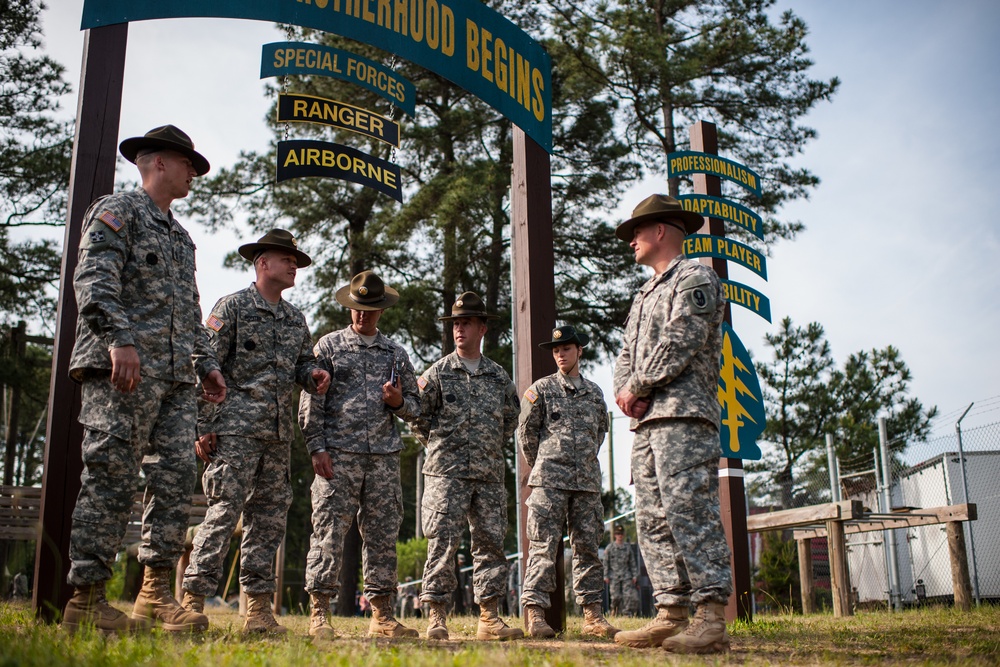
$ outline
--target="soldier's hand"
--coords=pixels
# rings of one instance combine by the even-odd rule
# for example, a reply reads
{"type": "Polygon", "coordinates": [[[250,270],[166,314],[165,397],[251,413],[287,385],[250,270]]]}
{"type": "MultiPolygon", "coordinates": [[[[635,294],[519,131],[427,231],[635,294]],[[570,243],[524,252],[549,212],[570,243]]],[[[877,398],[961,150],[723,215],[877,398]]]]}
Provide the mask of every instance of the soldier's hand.
{"type": "Polygon", "coordinates": [[[328,371],[321,369],[314,369],[311,374],[316,386],[316,395],[324,395],[330,387],[331,377],[328,371]]]}
{"type": "Polygon", "coordinates": [[[195,444],[196,453],[199,459],[207,463],[211,462],[215,455],[217,442],[217,435],[213,432],[199,437],[195,444]]]}
{"type": "Polygon", "coordinates": [[[627,389],[623,388],[618,394],[616,398],[616,403],[625,415],[636,419],[640,419],[644,415],[650,404],[650,399],[638,397],[627,389]]]}
{"type": "Polygon", "coordinates": [[[202,398],[209,402],[218,404],[224,401],[227,391],[226,381],[219,370],[213,370],[203,379],[202,384],[203,393],[202,398]]]}
{"type": "Polygon", "coordinates": [[[326,479],[330,479],[333,477],[332,462],[329,453],[324,450],[314,453],[312,456],[312,461],[314,472],[318,475],[326,479]]]}
{"type": "Polygon", "coordinates": [[[385,404],[394,410],[399,409],[404,404],[401,388],[397,386],[393,386],[390,382],[386,382],[382,387],[382,398],[385,404]]]}
{"type": "Polygon", "coordinates": [[[610,584],[610,579],[606,577],[604,579],[605,584],[610,584]]]}
{"type": "Polygon", "coordinates": [[[140,358],[134,345],[129,345],[111,348],[110,355],[112,364],[111,383],[117,390],[123,393],[130,393],[134,391],[140,382],[140,358]]]}

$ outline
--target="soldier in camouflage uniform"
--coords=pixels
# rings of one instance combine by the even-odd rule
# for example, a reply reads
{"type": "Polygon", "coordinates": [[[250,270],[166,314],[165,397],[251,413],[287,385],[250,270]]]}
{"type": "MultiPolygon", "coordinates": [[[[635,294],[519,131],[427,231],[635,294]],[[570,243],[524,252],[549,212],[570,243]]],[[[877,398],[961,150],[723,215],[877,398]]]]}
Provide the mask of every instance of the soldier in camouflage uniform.
{"type": "Polygon", "coordinates": [[[81,384],[82,404],[79,418],[84,427],[82,485],[73,515],[68,582],[76,588],[64,611],[63,626],[73,631],[86,623],[106,632],[122,632],[158,623],[167,631],[200,630],[208,626],[207,617],[182,609],[169,590],[174,566],[183,550],[195,477],[196,379],[200,376],[206,400],[222,402],[227,388],[200,322],[199,294],[195,280],[195,245],[169,209],[172,202],[187,195],[192,179],[209,171],[208,161],[195,150],[189,137],[170,124],[121,142],[121,154],[139,167],[142,188],[97,199],[85,215],[74,285],[79,315],[69,375],[81,384]],[[141,469],[146,481],[140,561],[145,567],[144,580],[130,620],[106,603],[104,588],[122,545],[141,469]],[[200,352],[197,367],[191,361],[194,352],[200,352]]]}
{"type": "Polygon", "coordinates": [[[605,582],[609,585],[611,613],[634,615],[637,607],[636,585],[637,579],[637,567],[632,545],[625,542],[625,534],[624,529],[620,524],[614,527],[614,541],[605,548],[603,562],[605,573],[605,582]]]}
{"type": "Polygon", "coordinates": [[[603,570],[598,551],[604,528],[601,496],[601,473],[598,452],[608,429],[607,407],[600,386],[580,375],[579,361],[590,337],[567,325],[553,329],[552,341],[540,343],[540,347],[551,350],[559,371],[533,383],[522,396],[517,438],[526,461],[532,469],[528,481],[531,491],[527,501],[527,535],[529,539],[529,552],[521,599],[525,612],[525,627],[531,637],[553,637],[555,632],[545,619],[544,610],[550,608],[550,595],[556,588],[556,554],[562,548],[563,528],[568,521],[570,542],[573,550],[573,585],[577,602],[584,610],[583,634],[611,638],[619,631],[605,620],[602,612],[603,570]]]}
{"type": "Polygon", "coordinates": [[[728,651],[729,643],[723,611],[732,591],[730,556],[721,523],[718,490],[719,426],[721,411],[717,396],[725,302],[720,282],[713,269],[682,256],[683,237],[700,229],[704,221],[697,213],[685,211],[678,201],[665,195],[653,195],[637,205],[632,217],[617,227],[616,236],[631,244],[637,263],[652,267],[656,274],[641,287],[628,316],[622,350],[615,365],[614,382],[617,404],[632,420],[634,435],[631,465],[636,492],[637,533],[653,587],[658,616],[642,630],[618,633],[615,641],[632,646],[662,645],[667,651],[709,653],[728,651]],[[695,619],[689,625],[688,606],[696,605],[695,619]]]}
{"type": "Polygon", "coordinates": [[[305,589],[311,594],[312,612],[309,634],[326,640],[336,636],[329,623],[330,599],[338,593],[345,535],[356,515],[363,543],[364,594],[373,607],[368,636],[418,637],[418,632],[399,623],[393,615],[391,598],[397,587],[397,565],[396,544],[402,519],[400,455],[403,445],[393,417],[414,420],[419,404],[415,375],[406,351],[376,328],[382,313],[398,301],[398,293],[370,271],[363,271],[335,293],[337,301],[351,311],[352,325],[322,337],[315,347],[318,362],[332,375],[331,389],[324,398],[302,394],[299,419],[316,475],[312,487],[312,517],[313,531],[306,564],[305,589]]]}
{"type": "Polygon", "coordinates": [[[420,416],[412,428],[427,451],[423,467],[425,486],[421,511],[424,534],[428,537],[428,552],[421,600],[429,605],[428,639],[447,639],[446,606],[456,589],[455,556],[465,525],[470,527],[473,564],[473,588],[481,611],[476,636],[481,640],[523,638],[523,631],[508,627],[498,615],[498,601],[505,594],[507,567],[502,545],[507,528],[507,496],[504,484],[504,448],[517,426],[518,404],[516,390],[504,368],[481,354],[481,341],[487,330],[487,321],[498,317],[487,313],[479,295],[466,291],[456,300],[450,315],[438,319],[451,323],[456,350],[433,364],[418,380],[420,391],[420,416]]]}
{"type": "Polygon", "coordinates": [[[286,516],[292,500],[290,480],[290,445],[294,437],[294,388],[296,384],[318,395],[324,394],[331,380],[328,372],[317,367],[304,314],[281,297],[283,291],[294,286],[297,269],[310,265],[310,258],[299,250],[291,233],[276,228],[255,242],[239,247],[239,254],[253,263],[256,280],[248,288],[219,299],[207,321],[211,344],[230,387],[227,401],[220,405],[205,404],[199,416],[196,452],[207,463],[202,482],[208,502],[207,514],[195,537],[190,562],[184,575],[182,604],[193,611],[203,612],[205,596],[217,593],[225,555],[238,520],[243,516],[240,558],[240,582],[249,599],[243,632],[283,633],[287,630],[272,617],[271,602],[275,588],[274,559],[285,532],[286,516]]]}

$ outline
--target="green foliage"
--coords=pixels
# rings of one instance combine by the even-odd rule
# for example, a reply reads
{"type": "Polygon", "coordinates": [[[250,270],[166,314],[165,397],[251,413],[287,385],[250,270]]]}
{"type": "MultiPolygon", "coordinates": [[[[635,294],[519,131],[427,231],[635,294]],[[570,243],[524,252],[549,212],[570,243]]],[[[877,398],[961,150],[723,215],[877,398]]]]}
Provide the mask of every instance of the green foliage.
{"type": "Polygon", "coordinates": [[[776,610],[787,613],[800,608],[800,595],[796,541],[785,538],[781,531],[770,531],[763,534],[763,545],[760,557],[760,564],[754,578],[762,595],[758,597],[758,608],[776,607],[776,610]]]}
{"type": "Polygon", "coordinates": [[[413,538],[404,542],[397,542],[397,571],[398,581],[405,581],[406,577],[410,577],[415,580],[422,578],[427,555],[427,538],[413,538]]]}
{"type": "MultiPolygon", "coordinates": [[[[3,471],[3,479],[13,484],[30,486],[40,484],[44,457],[45,422],[51,373],[51,352],[49,348],[34,344],[22,344],[24,352],[23,357],[17,353],[18,345],[14,338],[21,335],[15,327],[5,331],[0,341],[0,383],[7,392],[8,401],[12,399],[14,389],[20,390],[12,469],[3,471]]],[[[7,420],[10,402],[3,410],[2,432],[6,433],[7,420]]],[[[0,458],[0,468],[5,464],[6,458],[0,458]]]]}

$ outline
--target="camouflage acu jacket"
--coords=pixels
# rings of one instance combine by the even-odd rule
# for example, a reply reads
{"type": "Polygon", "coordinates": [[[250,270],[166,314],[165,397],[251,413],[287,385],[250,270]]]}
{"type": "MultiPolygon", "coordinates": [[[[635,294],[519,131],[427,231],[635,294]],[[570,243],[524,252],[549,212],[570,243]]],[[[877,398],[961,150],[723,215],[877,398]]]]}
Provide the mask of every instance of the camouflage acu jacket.
{"type": "Polygon", "coordinates": [[[199,434],[212,433],[288,441],[294,439],[294,385],[316,388],[310,374],[317,367],[310,335],[304,315],[282,298],[274,311],[252,283],[248,288],[222,298],[216,304],[206,324],[212,346],[228,386],[226,400],[220,405],[202,404],[198,422],[199,434]]]}
{"type": "Polygon", "coordinates": [[[624,542],[620,545],[613,542],[605,548],[603,560],[605,575],[608,579],[619,580],[630,580],[637,577],[637,566],[632,545],[624,542]]]}
{"type": "Polygon", "coordinates": [[[197,381],[191,354],[199,352],[198,376],[203,378],[218,365],[208,345],[208,338],[200,323],[201,312],[199,292],[195,280],[195,247],[189,235],[170,213],[164,214],[143,189],[115,194],[96,200],[85,215],[74,285],[79,312],[74,350],[70,362],[70,376],[81,381],[88,370],[111,370],[109,349],[134,344],[140,360],[142,375],[164,380],[191,383],[197,381]]]}
{"type": "Polygon", "coordinates": [[[631,429],[635,430],[641,422],[664,418],[701,418],[717,426],[722,415],[717,395],[722,340],[721,333],[725,304],[720,281],[712,269],[702,264],[679,256],[660,274],[647,281],[640,289],[632,304],[626,325],[623,347],[615,365],[614,386],[616,394],[625,386],[636,396],[652,398],[652,402],[641,420],[632,420],[631,429]]]}
{"type": "Polygon", "coordinates": [[[554,488],[573,491],[600,492],[602,480],[598,452],[608,429],[607,407],[600,386],[582,377],[582,388],[577,390],[568,377],[560,371],[533,383],[522,397],[519,423],[517,430],[517,441],[532,470],[528,480],[529,486],[554,488]]]}
{"type": "Polygon", "coordinates": [[[483,356],[476,372],[471,374],[454,351],[433,364],[418,380],[420,391],[420,416],[413,425],[414,432],[427,449],[423,474],[498,483],[504,482],[504,448],[516,429],[519,409],[516,390],[505,370],[497,363],[483,356]]]}
{"type": "Polygon", "coordinates": [[[352,452],[382,454],[401,451],[403,444],[392,415],[411,421],[420,407],[414,370],[405,349],[379,332],[372,346],[367,346],[362,338],[350,327],[323,336],[314,348],[319,366],[330,372],[331,384],[326,396],[302,396],[300,400],[299,421],[310,454],[326,449],[338,449],[352,452]],[[394,363],[398,373],[404,402],[399,409],[393,411],[382,401],[382,386],[389,380],[394,363]]]}

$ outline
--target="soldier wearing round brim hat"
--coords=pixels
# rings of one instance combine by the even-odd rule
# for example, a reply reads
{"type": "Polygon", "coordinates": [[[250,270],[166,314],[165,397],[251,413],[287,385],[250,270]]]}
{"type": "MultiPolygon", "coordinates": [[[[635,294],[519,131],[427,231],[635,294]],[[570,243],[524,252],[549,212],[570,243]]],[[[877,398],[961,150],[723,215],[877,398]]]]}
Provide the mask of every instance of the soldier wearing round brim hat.
{"type": "Polygon", "coordinates": [[[138,159],[149,154],[165,150],[176,151],[189,159],[198,177],[205,174],[211,169],[208,160],[194,149],[194,144],[188,135],[173,125],[165,125],[151,130],[141,137],[133,137],[123,140],[120,144],[119,149],[123,157],[133,164],[137,164],[138,159]]]}
{"type": "Polygon", "coordinates": [[[467,318],[476,317],[486,321],[499,319],[498,315],[488,313],[482,300],[475,292],[467,291],[462,293],[454,303],[452,307],[450,315],[443,316],[438,318],[439,321],[453,321],[462,318],[467,318]]]}
{"type": "Polygon", "coordinates": [[[418,632],[401,624],[394,617],[391,600],[397,589],[397,540],[402,519],[400,457],[403,444],[393,417],[413,422],[420,407],[414,370],[405,349],[376,328],[383,311],[398,302],[399,294],[372,271],[363,271],[336,292],[336,301],[350,310],[352,324],[321,338],[314,349],[319,363],[333,375],[331,388],[325,397],[302,395],[298,419],[316,473],[311,489],[313,531],[306,562],[305,587],[311,598],[310,636],[323,639],[335,636],[330,623],[330,600],[339,593],[344,538],[355,517],[363,537],[364,595],[373,608],[368,636],[417,637],[418,632]]]}
{"type": "Polygon", "coordinates": [[[291,233],[282,229],[273,229],[268,232],[257,241],[240,246],[238,252],[244,259],[253,262],[264,252],[268,250],[276,250],[290,253],[295,256],[298,268],[308,267],[312,262],[311,258],[305,253],[298,249],[297,241],[291,233]]]}
{"type": "Polygon", "coordinates": [[[605,549],[603,559],[605,583],[609,585],[610,610],[612,614],[634,615],[637,611],[638,601],[636,591],[638,569],[632,545],[625,541],[625,530],[621,524],[616,524],[613,530],[613,541],[605,549]]]}
{"type": "Polygon", "coordinates": [[[704,224],[704,218],[695,212],[685,210],[679,201],[667,195],[655,194],[648,197],[638,204],[633,211],[632,217],[619,224],[616,229],[616,235],[619,239],[628,243],[632,241],[636,227],[645,223],[658,222],[672,225],[683,231],[686,235],[696,233],[704,224]]]}

